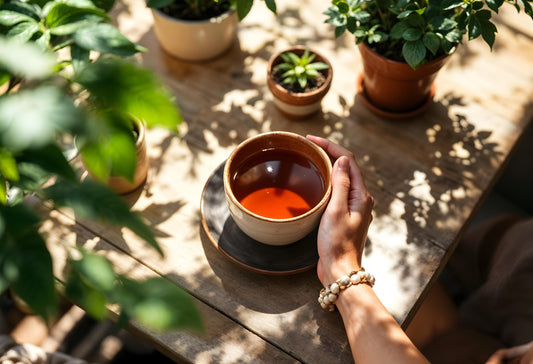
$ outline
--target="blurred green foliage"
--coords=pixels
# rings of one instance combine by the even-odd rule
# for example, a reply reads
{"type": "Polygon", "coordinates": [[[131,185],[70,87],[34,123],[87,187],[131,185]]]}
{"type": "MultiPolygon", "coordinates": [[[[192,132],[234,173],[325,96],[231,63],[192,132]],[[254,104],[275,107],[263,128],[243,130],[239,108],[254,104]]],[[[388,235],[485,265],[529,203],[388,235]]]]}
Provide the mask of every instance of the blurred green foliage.
{"type": "MultiPolygon", "coordinates": [[[[162,255],[153,231],[137,213],[132,211],[122,198],[100,183],[87,179],[81,182],[62,148],[60,140],[77,138],[77,144],[92,173],[104,180],[111,174],[132,178],[136,163],[135,140],[132,136],[132,119],[143,120],[148,127],[165,127],[177,133],[177,127],[182,120],[171,94],[152,71],[136,64],[131,56],[146,49],[131,42],[114,27],[106,12],[112,8],[113,1],[69,0],[0,0],[0,292],[10,287],[38,314],[48,320],[57,313],[58,300],[51,256],[39,231],[41,218],[23,198],[33,194],[55,207],[70,207],[78,218],[98,220],[129,228],[162,255]]],[[[79,249],[69,252],[68,276],[63,284],[66,296],[96,318],[106,318],[108,304],[118,304],[123,324],[132,318],[154,329],[162,330],[186,327],[201,329],[201,320],[189,296],[165,278],[151,278],[145,281],[135,281],[116,273],[112,265],[102,256],[79,249]]]]}

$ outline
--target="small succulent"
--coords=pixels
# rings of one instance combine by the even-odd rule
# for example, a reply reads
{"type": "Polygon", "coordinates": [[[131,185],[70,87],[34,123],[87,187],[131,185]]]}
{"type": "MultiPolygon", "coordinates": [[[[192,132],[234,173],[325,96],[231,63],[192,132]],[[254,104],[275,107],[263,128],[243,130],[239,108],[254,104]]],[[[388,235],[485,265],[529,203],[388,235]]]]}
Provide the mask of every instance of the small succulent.
{"type": "Polygon", "coordinates": [[[312,62],[316,58],[316,54],[310,54],[309,48],[306,48],[301,57],[292,52],[288,51],[281,54],[280,55],[284,62],[277,65],[276,68],[285,72],[281,76],[283,83],[292,85],[297,82],[302,90],[307,86],[308,80],[315,79],[319,73],[318,71],[327,69],[331,66],[323,62],[312,62]]]}

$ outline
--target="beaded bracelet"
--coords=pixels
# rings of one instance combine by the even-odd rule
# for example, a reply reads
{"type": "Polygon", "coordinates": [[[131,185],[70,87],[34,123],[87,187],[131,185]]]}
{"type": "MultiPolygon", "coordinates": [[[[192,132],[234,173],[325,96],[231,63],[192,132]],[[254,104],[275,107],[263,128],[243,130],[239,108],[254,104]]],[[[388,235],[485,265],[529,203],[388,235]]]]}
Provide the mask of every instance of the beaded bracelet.
{"type": "Polygon", "coordinates": [[[354,285],[365,283],[373,287],[375,281],[375,277],[361,268],[362,269],[352,271],[347,275],[345,275],[338,279],[333,283],[322,289],[318,298],[318,301],[322,308],[327,310],[331,312],[335,310],[334,304],[338,297],[340,291],[354,285]]]}

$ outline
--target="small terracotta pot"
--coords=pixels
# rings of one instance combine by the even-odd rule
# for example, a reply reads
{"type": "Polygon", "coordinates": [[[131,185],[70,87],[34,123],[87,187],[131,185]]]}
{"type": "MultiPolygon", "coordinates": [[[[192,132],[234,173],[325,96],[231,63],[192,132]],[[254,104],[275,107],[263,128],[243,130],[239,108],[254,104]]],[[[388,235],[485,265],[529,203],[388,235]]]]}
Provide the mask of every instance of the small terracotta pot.
{"type": "Polygon", "coordinates": [[[152,13],[154,21],[154,29],[159,42],[162,47],[166,52],[175,57],[187,61],[205,61],[215,58],[228,50],[234,41],[238,22],[237,14],[235,9],[231,9],[219,16],[204,20],[184,20],[171,17],[156,9],[152,9],[152,13]]]}
{"type": "Polygon", "coordinates": [[[148,169],[147,149],[145,136],[146,128],[145,124],[141,121],[135,120],[134,125],[138,133],[136,144],[136,150],[137,162],[133,180],[133,183],[121,176],[110,176],[106,184],[112,189],[119,194],[125,194],[131,192],[143,184],[147,177],[148,169]]]}
{"type": "Polygon", "coordinates": [[[389,60],[370,49],[365,43],[360,43],[359,50],[362,58],[364,71],[362,85],[364,96],[371,105],[370,110],[374,108],[387,113],[405,113],[410,115],[431,101],[432,95],[431,91],[438,72],[449,59],[448,55],[436,59],[421,65],[415,71],[406,63],[389,60]]]}
{"type": "MultiPolygon", "coordinates": [[[[133,118],[134,127],[137,132],[136,151],[137,162],[133,180],[133,183],[124,177],[120,176],[109,176],[108,180],[104,182],[107,186],[119,194],[125,194],[131,192],[143,184],[147,177],[148,171],[148,164],[146,140],[145,134],[146,128],[144,122],[133,118]]],[[[88,173],[91,177],[96,179],[97,177],[93,175],[89,170],[88,173]]]]}
{"type": "Polygon", "coordinates": [[[280,54],[290,51],[301,57],[307,46],[294,46],[277,53],[270,58],[267,68],[267,84],[274,97],[274,103],[279,112],[290,119],[296,120],[308,117],[321,110],[321,102],[323,98],[329,90],[331,85],[333,74],[333,69],[331,64],[327,58],[311,48],[310,53],[317,54],[314,62],[321,61],[331,66],[327,70],[326,81],[322,86],[309,92],[301,93],[290,92],[274,80],[273,73],[274,67],[283,61],[280,54]]]}

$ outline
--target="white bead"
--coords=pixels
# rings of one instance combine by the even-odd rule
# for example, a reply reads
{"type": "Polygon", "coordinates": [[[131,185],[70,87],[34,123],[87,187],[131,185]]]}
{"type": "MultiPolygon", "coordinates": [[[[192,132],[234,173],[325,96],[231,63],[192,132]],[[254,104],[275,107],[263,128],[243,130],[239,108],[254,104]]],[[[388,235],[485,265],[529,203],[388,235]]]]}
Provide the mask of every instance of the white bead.
{"type": "Polygon", "coordinates": [[[350,278],[346,275],[342,276],[339,280],[339,285],[342,287],[340,288],[344,287],[350,283],[350,278]]]}
{"type": "Polygon", "coordinates": [[[325,309],[329,306],[328,305],[322,302],[320,304],[323,309],[325,309]]]}
{"type": "Polygon", "coordinates": [[[375,282],[375,277],[372,275],[370,275],[369,281],[372,286],[375,282]]]}
{"type": "Polygon", "coordinates": [[[335,294],[331,294],[328,296],[328,300],[330,303],[334,303],[336,301],[337,297],[335,294]]]}
{"type": "Polygon", "coordinates": [[[362,271],[359,271],[357,274],[360,280],[360,281],[364,281],[366,278],[366,272],[362,271]]]}
{"type": "Polygon", "coordinates": [[[340,290],[340,289],[339,285],[335,282],[333,283],[332,283],[330,287],[330,291],[335,294],[338,294],[340,290]]]}
{"type": "Polygon", "coordinates": [[[322,303],[326,304],[324,305],[329,305],[330,301],[329,303],[329,296],[325,296],[322,301],[322,303]]]}
{"type": "Polygon", "coordinates": [[[355,285],[359,283],[360,283],[360,278],[358,274],[353,274],[350,278],[351,283],[355,285]]]}

